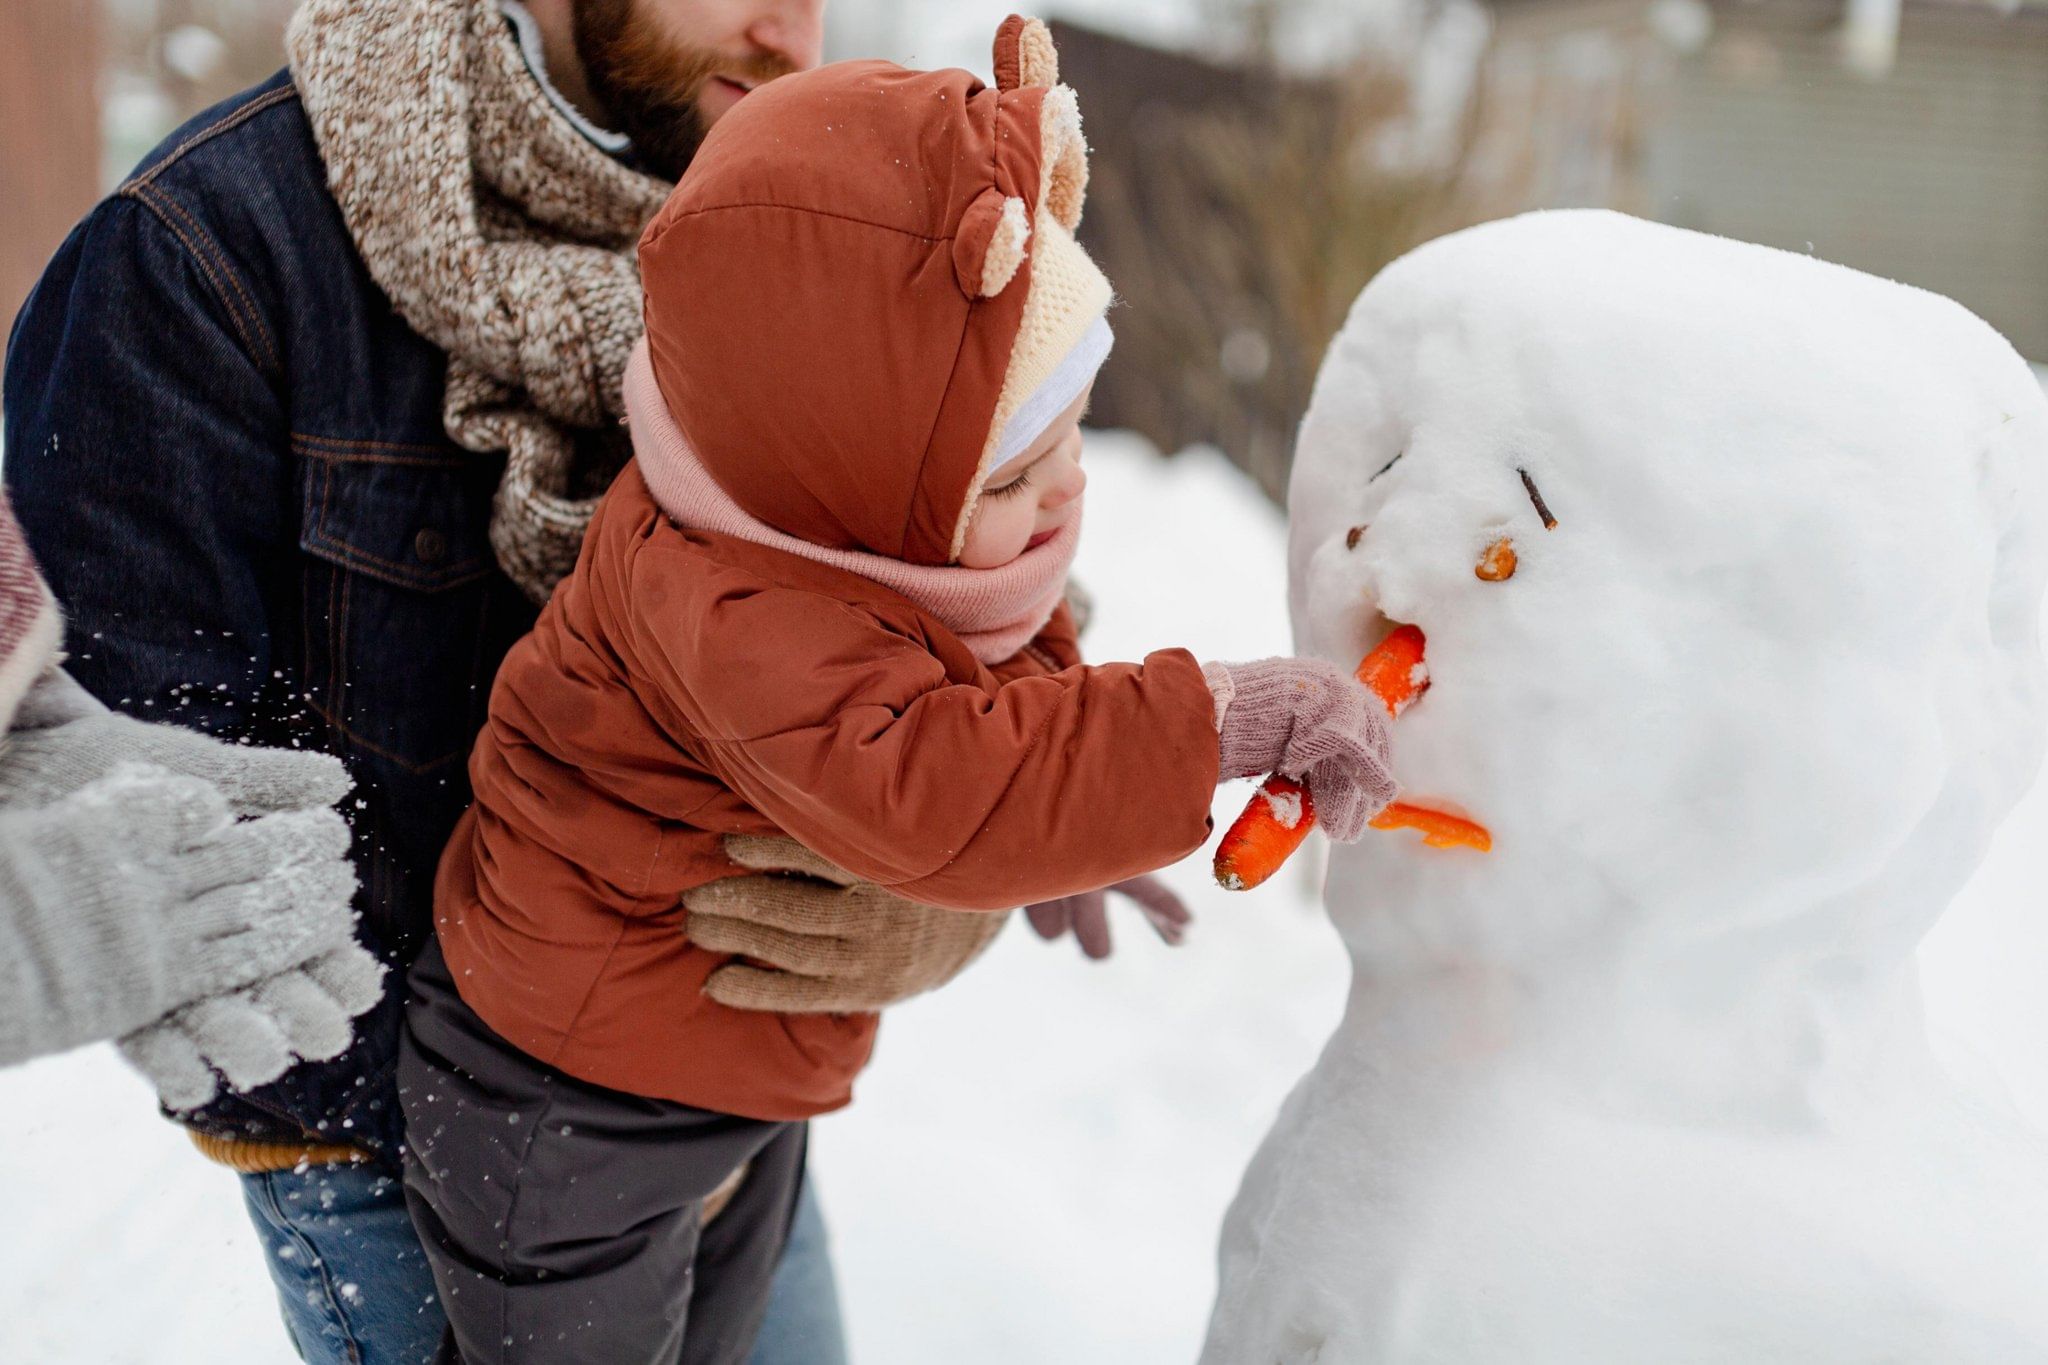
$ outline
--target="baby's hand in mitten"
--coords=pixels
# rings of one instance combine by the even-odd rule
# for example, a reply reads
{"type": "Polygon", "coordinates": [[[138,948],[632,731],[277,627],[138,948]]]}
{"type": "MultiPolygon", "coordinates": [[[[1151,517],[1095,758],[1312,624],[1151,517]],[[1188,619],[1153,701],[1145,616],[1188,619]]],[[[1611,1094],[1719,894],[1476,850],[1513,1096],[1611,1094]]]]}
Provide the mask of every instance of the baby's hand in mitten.
{"type": "Polygon", "coordinates": [[[1240,664],[1208,664],[1203,670],[1217,704],[1221,773],[1227,778],[1279,773],[1308,787],[1320,825],[1333,840],[1348,843],[1361,838],[1370,820],[1399,794],[1389,768],[1389,729],[1384,707],[1363,684],[1334,666],[1313,658],[1279,658],[1240,664]]]}
{"type": "Polygon", "coordinates": [[[1027,906],[1027,919],[1038,936],[1050,941],[1071,932],[1087,958],[1106,959],[1113,950],[1107,915],[1107,896],[1112,890],[1132,900],[1161,939],[1170,945],[1179,945],[1193,916],[1182,901],[1159,877],[1148,874],[1101,889],[1027,906]]]}

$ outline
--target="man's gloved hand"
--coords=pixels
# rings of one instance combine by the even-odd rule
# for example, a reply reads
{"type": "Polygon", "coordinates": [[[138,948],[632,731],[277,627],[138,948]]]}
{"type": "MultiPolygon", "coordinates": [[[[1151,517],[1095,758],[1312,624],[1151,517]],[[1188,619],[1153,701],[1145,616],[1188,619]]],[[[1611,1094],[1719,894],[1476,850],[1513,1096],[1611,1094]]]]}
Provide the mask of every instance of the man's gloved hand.
{"type": "Polygon", "coordinates": [[[353,1042],[352,1020],[375,1006],[382,997],[383,964],[352,940],[300,966],[276,974],[242,990],[202,1000],[121,1039],[120,1052],[156,1085],[163,1103],[172,1110],[194,1109],[212,1100],[218,1091],[217,1071],[239,1090],[276,1080],[298,1060],[319,1061],[341,1055],[353,1042]]]}
{"type": "Polygon", "coordinates": [[[1099,960],[1111,956],[1112,944],[1107,915],[1107,894],[1114,891],[1134,901],[1160,938],[1171,945],[1179,944],[1193,915],[1160,878],[1149,874],[1118,883],[1102,890],[1081,893],[1027,907],[1026,915],[1034,930],[1044,939],[1054,940],[1071,931],[1086,957],[1099,960]]]}
{"type": "MultiPolygon", "coordinates": [[[[316,1052],[333,1040],[332,1020],[299,1019],[311,994],[282,975],[320,962],[320,980],[343,987],[334,997],[352,1016],[375,1000],[361,1001],[362,956],[374,973],[382,969],[352,941],[355,874],[348,860],[349,830],[338,814],[326,809],[288,811],[237,823],[227,798],[205,781],[138,764],[113,764],[103,777],[42,808],[0,808],[0,980],[7,984],[0,1012],[0,1063],[135,1032],[207,997],[243,992],[275,1016],[293,1015],[279,1031],[316,1052]]],[[[236,1082],[254,1076],[236,1055],[236,1082]]],[[[196,1081],[180,1087],[179,1096],[196,1094],[196,1081]]],[[[0,769],[14,758],[11,742],[0,769]]]]}
{"type": "Polygon", "coordinates": [[[1360,682],[1329,663],[1315,658],[1277,658],[1253,662],[1204,665],[1204,674],[1217,704],[1221,774],[1225,779],[1278,774],[1306,785],[1323,831],[1336,843],[1356,842],[1371,820],[1399,794],[1389,767],[1389,725],[1385,706],[1360,682]]]}
{"type": "Polygon", "coordinates": [[[51,670],[32,688],[0,746],[0,807],[22,808],[44,806],[101,779],[122,763],[145,763],[216,786],[237,817],[334,806],[352,786],[344,765],[328,754],[236,745],[176,725],[148,723],[110,711],[61,670],[51,670]]]}
{"type": "Polygon", "coordinates": [[[759,874],[721,879],[685,894],[686,933],[697,946],[746,958],[715,969],[704,988],[708,997],[731,1008],[784,1013],[869,1013],[946,984],[992,942],[1008,917],[1005,913],[944,910],[911,902],[856,878],[788,838],[737,835],[724,840],[727,857],[759,874]]]}

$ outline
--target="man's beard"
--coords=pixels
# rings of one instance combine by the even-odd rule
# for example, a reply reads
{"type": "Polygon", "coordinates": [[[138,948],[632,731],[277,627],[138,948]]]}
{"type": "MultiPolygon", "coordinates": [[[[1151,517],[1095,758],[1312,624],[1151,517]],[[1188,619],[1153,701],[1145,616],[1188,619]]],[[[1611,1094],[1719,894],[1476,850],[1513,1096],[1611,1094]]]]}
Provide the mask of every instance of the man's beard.
{"type": "Polygon", "coordinates": [[[619,131],[631,139],[635,154],[650,171],[672,182],[680,179],[710,128],[697,99],[714,76],[729,75],[757,85],[791,72],[795,67],[781,56],[759,52],[744,58],[728,58],[715,51],[678,42],[661,30],[658,21],[640,12],[640,0],[578,0],[574,7],[574,39],[589,86],[619,131]]]}

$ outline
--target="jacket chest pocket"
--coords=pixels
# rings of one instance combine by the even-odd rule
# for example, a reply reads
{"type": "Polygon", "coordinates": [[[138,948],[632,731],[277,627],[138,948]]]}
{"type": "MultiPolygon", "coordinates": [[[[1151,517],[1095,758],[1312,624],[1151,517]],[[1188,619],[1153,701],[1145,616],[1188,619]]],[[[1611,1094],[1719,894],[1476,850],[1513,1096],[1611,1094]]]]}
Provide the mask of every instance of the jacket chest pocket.
{"type": "Polygon", "coordinates": [[[305,690],[357,760],[416,774],[459,762],[469,750],[499,653],[491,644],[507,627],[509,585],[497,574],[488,541],[489,514],[498,472],[493,461],[432,453],[431,448],[395,448],[323,440],[300,442],[303,494],[301,547],[312,559],[304,573],[305,690]]]}

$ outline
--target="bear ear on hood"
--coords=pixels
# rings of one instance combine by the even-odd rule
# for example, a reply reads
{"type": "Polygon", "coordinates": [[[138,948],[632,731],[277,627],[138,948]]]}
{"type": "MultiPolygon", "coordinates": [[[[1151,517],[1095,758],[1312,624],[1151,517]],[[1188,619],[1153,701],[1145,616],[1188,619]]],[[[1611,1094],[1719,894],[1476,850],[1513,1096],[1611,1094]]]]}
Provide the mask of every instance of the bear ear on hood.
{"type": "Polygon", "coordinates": [[[997,91],[1006,93],[1037,86],[1048,90],[1042,108],[1042,207],[1070,233],[1079,227],[1088,179],[1087,149],[1075,92],[1061,83],[1057,52],[1048,28],[1041,21],[1012,14],[999,28],[994,46],[994,68],[997,91]]]}
{"type": "Polygon", "coordinates": [[[971,299],[994,298],[1014,281],[1026,257],[1031,233],[1029,208],[1021,197],[1003,195],[999,189],[991,187],[982,191],[965,213],[953,242],[953,260],[960,289],[971,299]]]}
{"type": "Polygon", "coordinates": [[[995,41],[994,68],[997,90],[1007,92],[1030,86],[1056,86],[1059,82],[1059,70],[1056,50],[1049,31],[1042,21],[1013,14],[1000,25],[995,41]]]}

